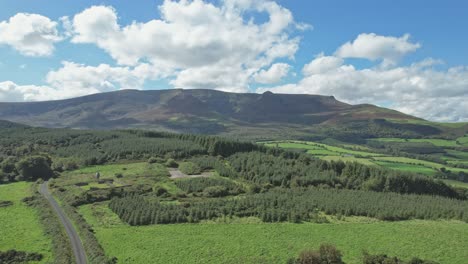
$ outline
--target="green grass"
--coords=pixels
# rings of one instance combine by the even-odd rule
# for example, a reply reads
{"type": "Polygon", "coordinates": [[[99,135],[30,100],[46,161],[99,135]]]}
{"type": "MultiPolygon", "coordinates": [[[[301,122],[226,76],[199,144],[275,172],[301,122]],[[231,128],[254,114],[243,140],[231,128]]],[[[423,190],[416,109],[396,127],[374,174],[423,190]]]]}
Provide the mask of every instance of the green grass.
{"type": "Polygon", "coordinates": [[[453,172],[458,172],[462,171],[468,173],[468,169],[456,168],[441,164],[433,162],[415,159],[403,157],[374,157],[374,160],[381,161],[386,161],[400,163],[417,165],[421,165],[430,168],[436,169],[438,170],[443,167],[453,172]]]}
{"type": "Polygon", "coordinates": [[[369,159],[365,158],[361,158],[341,156],[326,156],[322,158],[323,160],[332,161],[336,161],[340,160],[344,162],[357,162],[363,164],[372,166],[376,164],[369,159]]]}
{"type": "Polygon", "coordinates": [[[145,162],[135,162],[137,163],[116,164],[112,164],[86,167],[76,170],[63,173],[56,181],[60,186],[72,185],[83,182],[89,183],[89,185],[80,187],[80,189],[89,189],[90,187],[105,188],[110,187],[106,184],[99,184],[95,178],[96,171],[100,173],[100,179],[114,179],[113,186],[119,186],[137,183],[143,184],[144,183],[154,183],[155,179],[158,178],[168,176],[168,172],[165,166],[156,163],[152,164],[145,162]],[[124,176],[121,178],[116,178],[117,173],[124,176]]]}
{"type": "Polygon", "coordinates": [[[468,183],[454,180],[450,180],[446,179],[448,180],[442,180],[446,183],[455,187],[458,187],[468,189],[468,183]]]}
{"type": "Polygon", "coordinates": [[[463,136],[465,137],[461,137],[457,139],[458,142],[463,145],[468,146],[468,135],[463,136]]]}
{"type": "Polygon", "coordinates": [[[449,155],[456,157],[456,158],[461,160],[464,161],[468,161],[468,152],[464,152],[455,150],[446,150],[449,155]]]}
{"type": "Polygon", "coordinates": [[[307,153],[308,153],[315,156],[338,156],[341,154],[339,153],[325,149],[317,149],[315,150],[308,150],[307,153]]]}
{"type": "Polygon", "coordinates": [[[93,227],[100,242],[108,254],[117,257],[121,263],[285,263],[288,258],[296,256],[302,250],[308,248],[317,248],[320,244],[325,242],[334,244],[343,252],[346,263],[360,263],[362,250],[367,250],[372,253],[384,253],[408,259],[414,256],[437,261],[443,264],[465,264],[468,257],[468,224],[452,221],[416,221],[388,222],[376,221],[362,222],[362,220],[330,224],[314,224],[310,223],[298,224],[284,223],[268,224],[251,221],[247,224],[243,223],[235,223],[160,225],[133,227],[124,224],[103,204],[99,205],[88,205],[80,207],[80,212],[93,227]]]}
{"type": "Polygon", "coordinates": [[[378,138],[376,139],[372,139],[375,140],[385,142],[404,142],[423,143],[431,143],[436,146],[443,147],[455,147],[459,146],[455,140],[435,139],[411,139],[391,138],[378,138]]]}
{"type": "Polygon", "coordinates": [[[90,166],[78,169],[70,172],[64,173],[64,176],[71,174],[74,176],[78,174],[90,175],[94,176],[96,172],[100,173],[102,179],[109,178],[113,178],[116,173],[121,173],[125,175],[136,175],[144,173],[148,170],[148,163],[144,162],[136,162],[138,163],[118,164],[110,164],[104,165],[90,166]]]}
{"type": "MultiPolygon", "coordinates": [[[[272,148],[277,146],[281,148],[299,149],[303,149],[308,150],[308,153],[315,155],[337,155],[337,156],[346,154],[359,156],[366,157],[380,156],[381,154],[374,153],[360,150],[349,149],[341,147],[333,146],[321,143],[314,142],[308,141],[271,141],[264,144],[272,148]]],[[[359,149],[363,148],[354,147],[352,148],[359,149]]],[[[349,144],[346,146],[350,146],[349,144]]]]}
{"type": "Polygon", "coordinates": [[[385,161],[375,161],[375,163],[381,166],[391,169],[410,172],[414,173],[418,173],[428,175],[433,175],[437,172],[434,169],[420,165],[416,165],[404,163],[385,161]]]}
{"type": "Polygon", "coordinates": [[[23,182],[18,182],[4,185],[0,185],[0,200],[8,200],[14,203],[11,207],[0,207],[0,251],[4,251],[14,249],[19,251],[34,252],[40,253],[44,255],[44,259],[40,263],[46,263],[52,260],[52,247],[50,238],[46,236],[40,223],[38,214],[34,208],[28,206],[20,201],[24,198],[32,195],[31,190],[31,183],[23,182]]]}

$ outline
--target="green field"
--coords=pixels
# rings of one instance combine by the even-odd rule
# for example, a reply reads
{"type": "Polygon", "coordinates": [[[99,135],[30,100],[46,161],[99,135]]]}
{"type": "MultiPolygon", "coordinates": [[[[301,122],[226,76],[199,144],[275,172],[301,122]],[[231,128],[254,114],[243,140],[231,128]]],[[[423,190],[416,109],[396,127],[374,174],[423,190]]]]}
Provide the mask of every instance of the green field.
{"type": "Polygon", "coordinates": [[[350,145],[345,145],[350,148],[344,148],[315,142],[297,141],[280,141],[276,142],[272,141],[274,142],[269,142],[265,143],[266,146],[283,148],[290,149],[305,149],[309,153],[315,155],[326,155],[331,156],[350,155],[366,157],[381,156],[381,154],[374,153],[361,150],[364,148],[350,145]],[[355,149],[348,149],[353,148],[355,149]]]}
{"type": "Polygon", "coordinates": [[[463,145],[468,145],[468,135],[463,136],[465,137],[461,137],[457,139],[458,142],[463,145]]]}
{"type": "Polygon", "coordinates": [[[324,159],[322,160],[332,161],[336,161],[340,160],[346,162],[356,162],[367,165],[376,165],[374,162],[367,158],[357,158],[352,156],[348,157],[344,156],[325,156],[320,158],[324,159]]]}
{"type": "Polygon", "coordinates": [[[433,175],[437,172],[434,169],[420,165],[417,165],[405,163],[386,161],[376,161],[375,164],[392,169],[410,172],[415,173],[420,173],[426,175],[433,175]]]}
{"type": "Polygon", "coordinates": [[[288,258],[297,256],[300,251],[307,248],[316,248],[322,243],[326,242],[334,244],[343,252],[346,263],[360,263],[362,250],[367,250],[373,253],[383,253],[408,258],[415,256],[438,261],[443,264],[465,264],[468,257],[468,229],[466,224],[453,221],[421,221],[383,222],[379,221],[355,222],[342,222],[330,224],[314,224],[310,223],[296,224],[289,223],[271,224],[260,223],[238,224],[193,224],[159,225],[132,227],[122,223],[117,216],[110,211],[105,204],[80,206],[80,212],[93,227],[100,242],[109,256],[116,256],[121,263],[285,263],[288,258]]]}
{"type": "Polygon", "coordinates": [[[455,140],[435,139],[411,139],[391,138],[378,138],[376,139],[372,139],[374,140],[386,142],[403,142],[426,143],[430,143],[436,146],[443,147],[455,147],[460,146],[455,140]]]}
{"type": "MultiPolygon", "coordinates": [[[[468,163],[468,152],[451,149],[446,149],[448,155],[441,157],[449,163],[447,165],[429,161],[403,157],[387,156],[380,153],[373,153],[371,149],[360,148],[354,145],[349,145],[343,144],[342,147],[333,146],[321,143],[306,141],[270,141],[263,144],[270,147],[276,147],[288,149],[304,149],[308,153],[321,159],[329,161],[333,161],[341,160],[347,162],[356,162],[368,165],[376,165],[386,167],[392,169],[428,175],[435,175],[438,170],[445,168],[455,173],[462,172],[468,173],[468,169],[460,168],[455,168],[454,165],[468,163]]],[[[410,142],[429,142],[437,146],[448,147],[460,146],[454,140],[434,139],[409,139],[410,142]]],[[[391,142],[405,142],[405,139],[393,138],[381,138],[376,140],[391,142]]]]}
{"type": "Polygon", "coordinates": [[[416,165],[420,165],[424,167],[435,169],[439,170],[439,169],[444,167],[445,168],[452,171],[453,172],[458,172],[462,171],[468,173],[468,169],[456,168],[441,164],[433,162],[428,161],[409,158],[403,157],[374,157],[375,160],[381,161],[385,161],[401,163],[416,165]]]}
{"type": "Polygon", "coordinates": [[[136,183],[142,184],[146,182],[153,182],[156,177],[167,175],[167,170],[162,164],[149,164],[146,162],[134,162],[136,163],[114,164],[109,164],[85,167],[75,170],[63,173],[61,177],[56,180],[60,185],[71,185],[84,182],[89,183],[89,185],[80,187],[86,191],[92,187],[99,188],[118,187],[116,186],[130,185],[136,183]],[[112,184],[100,183],[95,179],[95,175],[98,171],[100,174],[100,179],[113,179],[114,181],[112,184]],[[121,178],[116,178],[117,174],[121,176],[121,178]]]}
{"type": "Polygon", "coordinates": [[[4,200],[12,201],[14,204],[8,207],[0,207],[0,251],[6,251],[12,249],[29,252],[34,252],[43,254],[44,258],[41,263],[47,263],[52,260],[51,242],[48,236],[46,236],[39,220],[38,215],[34,208],[28,206],[21,201],[24,198],[32,195],[31,190],[31,183],[23,182],[19,182],[4,185],[0,185],[0,200],[4,200]]]}

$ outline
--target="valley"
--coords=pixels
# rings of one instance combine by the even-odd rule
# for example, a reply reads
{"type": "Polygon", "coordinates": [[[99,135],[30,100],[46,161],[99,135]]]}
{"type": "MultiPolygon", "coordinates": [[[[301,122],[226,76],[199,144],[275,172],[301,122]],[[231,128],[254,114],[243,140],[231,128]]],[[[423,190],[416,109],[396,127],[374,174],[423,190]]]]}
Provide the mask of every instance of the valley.
{"type": "MultiPolygon", "coordinates": [[[[293,259],[305,248],[316,248],[329,242],[340,250],[346,263],[360,263],[364,250],[370,254],[386,254],[406,260],[414,258],[430,260],[440,263],[464,263],[465,255],[468,208],[464,161],[465,137],[454,140],[379,138],[370,138],[365,145],[329,139],[321,141],[283,140],[252,142],[228,139],[222,137],[137,130],[101,131],[39,128],[5,122],[1,131],[2,181],[0,187],[15,192],[14,186],[31,189],[32,207],[20,202],[22,210],[38,210],[44,214],[40,196],[34,195],[39,186],[31,182],[49,179],[49,189],[73,224],[84,246],[88,263],[141,263],[151,261],[159,263],[284,263],[293,259]],[[41,174],[29,174],[27,169],[33,160],[41,174]],[[424,155],[414,153],[414,149],[427,151],[424,155]]],[[[46,263],[51,258],[71,261],[74,257],[63,231],[50,231],[50,227],[29,213],[23,220],[37,232],[48,232],[41,247],[20,246],[7,239],[2,242],[2,250],[14,249],[43,255],[39,263],[46,263]],[[66,242],[58,246],[60,239],[66,242]]],[[[8,237],[20,236],[21,222],[12,222],[8,237]]],[[[0,213],[5,213],[6,208],[0,208],[0,213]]],[[[4,199],[12,195],[6,193],[4,199]]]]}

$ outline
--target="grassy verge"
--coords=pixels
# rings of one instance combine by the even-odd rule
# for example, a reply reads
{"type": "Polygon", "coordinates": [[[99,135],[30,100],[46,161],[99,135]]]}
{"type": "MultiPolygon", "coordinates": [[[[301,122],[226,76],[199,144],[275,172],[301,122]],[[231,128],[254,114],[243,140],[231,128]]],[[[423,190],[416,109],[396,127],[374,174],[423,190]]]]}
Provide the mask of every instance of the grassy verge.
{"type": "MultiPolygon", "coordinates": [[[[87,257],[90,264],[97,264],[116,263],[116,259],[112,257],[108,257],[104,251],[104,250],[95,237],[93,228],[91,227],[77,211],[76,208],[67,204],[62,201],[61,206],[74,225],[77,230],[79,234],[86,252],[87,257]]],[[[122,240],[117,242],[122,243],[122,240]]]]}

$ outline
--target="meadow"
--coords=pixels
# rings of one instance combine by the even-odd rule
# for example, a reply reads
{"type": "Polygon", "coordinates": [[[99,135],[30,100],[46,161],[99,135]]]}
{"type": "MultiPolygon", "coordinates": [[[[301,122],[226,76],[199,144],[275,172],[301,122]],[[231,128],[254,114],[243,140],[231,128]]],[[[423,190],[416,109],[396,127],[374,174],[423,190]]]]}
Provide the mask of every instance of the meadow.
{"type": "Polygon", "coordinates": [[[31,188],[32,183],[22,182],[0,185],[0,201],[12,201],[13,205],[5,207],[0,207],[0,251],[6,251],[12,249],[21,251],[41,253],[44,257],[41,263],[49,263],[53,258],[51,240],[44,232],[36,209],[25,204],[22,199],[32,195],[31,188]]]}
{"type": "Polygon", "coordinates": [[[278,223],[268,224],[255,221],[235,223],[214,223],[140,226],[132,227],[124,223],[107,207],[107,203],[81,206],[79,211],[92,226],[101,245],[110,256],[116,256],[120,262],[127,263],[286,263],[287,259],[296,256],[302,250],[308,248],[316,248],[323,242],[335,244],[342,252],[346,263],[360,263],[363,249],[373,253],[384,253],[408,259],[415,256],[438,261],[442,264],[465,264],[468,257],[468,230],[465,223],[453,221],[424,221],[416,220],[396,222],[385,222],[367,218],[351,218],[333,221],[328,224],[302,223],[304,224],[278,223]]]}

